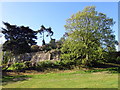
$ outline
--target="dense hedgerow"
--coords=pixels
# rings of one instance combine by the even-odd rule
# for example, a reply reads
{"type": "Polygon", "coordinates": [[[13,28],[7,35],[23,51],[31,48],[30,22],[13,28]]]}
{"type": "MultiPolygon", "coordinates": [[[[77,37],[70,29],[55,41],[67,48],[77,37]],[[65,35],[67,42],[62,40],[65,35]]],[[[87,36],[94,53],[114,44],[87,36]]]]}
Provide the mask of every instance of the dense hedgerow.
{"type": "Polygon", "coordinates": [[[53,61],[48,60],[44,61],[41,61],[33,65],[32,66],[32,62],[28,61],[21,63],[16,63],[12,65],[11,65],[9,69],[14,70],[21,70],[19,71],[24,70],[28,70],[32,69],[40,71],[43,71],[49,68],[63,70],[72,69],[77,65],[76,62],[72,61],[65,60],[61,61],[53,61]]]}

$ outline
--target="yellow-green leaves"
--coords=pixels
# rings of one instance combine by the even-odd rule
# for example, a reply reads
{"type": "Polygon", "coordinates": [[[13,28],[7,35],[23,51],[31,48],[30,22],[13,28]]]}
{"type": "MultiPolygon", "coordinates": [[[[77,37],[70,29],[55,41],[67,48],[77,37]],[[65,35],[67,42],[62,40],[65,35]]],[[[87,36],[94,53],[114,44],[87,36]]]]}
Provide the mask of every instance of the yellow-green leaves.
{"type": "MultiPolygon", "coordinates": [[[[63,57],[64,55],[69,59],[71,59],[76,60],[81,59],[80,61],[86,65],[93,63],[91,62],[103,58],[103,51],[108,51],[115,50],[115,37],[112,37],[113,35],[111,27],[114,23],[113,19],[106,16],[108,15],[95,11],[95,6],[88,6],[82,11],[77,12],[77,13],[72,15],[71,18],[67,19],[67,21],[65,27],[68,32],[69,33],[70,33],[68,37],[64,43],[62,49],[61,49],[63,57]]],[[[63,59],[65,58],[61,58],[63,59]]]]}

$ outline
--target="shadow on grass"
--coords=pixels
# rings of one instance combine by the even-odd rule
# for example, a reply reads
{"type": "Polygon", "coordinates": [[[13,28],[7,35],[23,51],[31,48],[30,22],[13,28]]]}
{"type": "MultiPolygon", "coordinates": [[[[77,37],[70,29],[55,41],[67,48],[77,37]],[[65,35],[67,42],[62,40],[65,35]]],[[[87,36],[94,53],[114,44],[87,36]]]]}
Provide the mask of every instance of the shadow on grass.
{"type": "Polygon", "coordinates": [[[92,66],[95,68],[99,68],[96,70],[92,70],[95,71],[97,72],[98,71],[108,71],[112,73],[120,73],[120,64],[108,63],[96,63],[96,64],[92,66]],[[103,69],[98,69],[101,68],[103,69]]]}
{"type": "Polygon", "coordinates": [[[86,70],[85,72],[89,73],[100,72],[106,71],[110,73],[120,73],[120,71],[119,67],[114,67],[110,68],[106,68],[98,69],[86,70]]]}
{"type": "Polygon", "coordinates": [[[9,83],[14,82],[27,80],[31,78],[30,76],[24,75],[14,75],[16,76],[9,75],[5,75],[3,76],[2,77],[2,85],[7,85],[9,83]]]}

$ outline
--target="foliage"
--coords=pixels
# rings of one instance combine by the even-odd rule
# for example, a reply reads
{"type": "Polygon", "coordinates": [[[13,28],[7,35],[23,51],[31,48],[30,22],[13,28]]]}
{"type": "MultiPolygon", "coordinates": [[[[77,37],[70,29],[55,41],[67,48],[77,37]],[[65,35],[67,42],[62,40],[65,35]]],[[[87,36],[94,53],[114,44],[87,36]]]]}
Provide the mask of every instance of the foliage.
{"type": "MultiPolygon", "coordinates": [[[[45,72],[46,70],[50,71],[51,70],[66,70],[75,69],[80,68],[78,69],[85,68],[86,68],[85,72],[94,72],[104,71],[108,71],[112,73],[118,73],[120,72],[119,67],[120,65],[119,64],[107,63],[102,62],[104,63],[97,63],[91,67],[88,67],[81,65],[82,64],[78,61],[70,60],[54,61],[47,60],[45,61],[41,61],[37,63],[34,65],[33,66],[31,61],[26,61],[22,63],[15,63],[8,68],[8,70],[14,70],[21,71],[25,70],[23,71],[28,70],[34,70],[41,71],[45,72]],[[102,70],[98,68],[103,68],[102,70]],[[93,69],[96,68],[95,70],[93,69]],[[91,70],[92,68],[92,71],[91,70]],[[86,71],[87,70],[89,71],[86,71]]],[[[4,65],[2,66],[3,68],[4,70],[4,65]]]]}
{"type": "Polygon", "coordinates": [[[18,62],[11,65],[8,69],[11,70],[19,70],[20,71],[24,69],[25,70],[33,70],[31,69],[39,71],[44,71],[51,68],[52,69],[61,69],[59,70],[73,69],[74,68],[76,63],[73,61],[64,60],[62,61],[53,61],[47,60],[45,61],[41,61],[37,63],[35,63],[37,64],[33,66],[31,61],[26,61],[22,63],[18,63],[18,62]]]}
{"type": "Polygon", "coordinates": [[[89,6],[84,9],[84,10],[73,15],[68,19],[67,19],[65,27],[67,31],[68,35],[68,36],[65,41],[63,45],[62,44],[61,53],[62,51],[61,59],[64,60],[79,60],[81,64],[83,64],[85,66],[91,66],[93,62],[95,62],[102,59],[105,59],[104,55],[108,55],[106,54],[111,51],[115,51],[115,44],[117,44],[117,40],[116,42],[115,37],[111,28],[114,24],[115,23],[112,18],[107,17],[106,15],[102,13],[97,13],[99,12],[95,11],[95,7],[93,6],[89,6]]]}
{"type": "Polygon", "coordinates": [[[40,63],[39,61],[35,67],[35,69],[42,71],[43,71],[48,68],[52,68],[53,64],[51,61],[41,61],[40,63]]]}
{"type": "Polygon", "coordinates": [[[30,61],[25,61],[24,64],[25,65],[24,69],[31,69],[32,67],[32,62],[30,61]]]}
{"type": "Polygon", "coordinates": [[[57,41],[56,44],[56,48],[59,49],[62,47],[62,43],[59,41],[57,41]]]}
{"type": "Polygon", "coordinates": [[[45,44],[47,45],[41,45],[43,46],[39,47],[40,51],[50,51],[52,48],[50,44],[45,44]]]}
{"type": "Polygon", "coordinates": [[[37,45],[32,45],[31,47],[31,51],[34,52],[40,51],[39,50],[39,46],[37,45]]]}
{"type": "Polygon", "coordinates": [[[68,33],[66,31],[65,34],[60,38],[61,39],[56,42],[56,46],[59,50],[62,46],[62,45],[66,39],[66,38],[68,35],[68,33]]]}
{"type": "Polygon", "coordinates": [[[0,69],[2,65],[2,71],[5,71],[7,66],[7,64],[2,64],[0,67],[0,69]]]}
{"type": "Polygon", "coordinates": [[[6,51],[7,52],[3,52],[3,57],[2,64],[7,64],[9,60],[10,61],[12,57],[12,54],[11,53],[6,51]]]}
{"type": "Polygon", "coordinates": [[[35,45],[36,43],[34,39],[37,39],[37,37],[35,36],[37,33],[28,27],[20,26],[21,27],[14,25],[10,25],[9,23],[5,22],[2,23],[5,25],[5,28],[2,28],[2,33],[4,34],[7,41],[3,44],[3,51],[8,51],[15,55],[18,54],[27,53],[25,52],[30,52],[30,46],[35,45]]]}
{"type": "Polygon", "coordinates": [[[25,64],[23,63],[15,63],[10,67],[14,69],[12,70],[23,70],[25,68],[25,64]]]}
{"type": "Polygon", "coordinates": [[[49,68],[57,69],[64,70],[68,69],[72,69],[75,64],[74,60],[73,62],[72,60],[71,62],[66,60],[62,61],[53,61],[55,62],[51,61],[47,60],[49,61],[44,61],[38,62],[36,66],[35,67],[36,71],[37,70],[43,71],[49,68]]]}
{"type": "Polygon", "coordinates": [[[51,49],[56,49],[57,48],[56,44],[55,39],[51,39],[51,42],[50,40],[49,44],[51,47],[51,49]]]}
{"type": "Polygon", "coordinates": [[[120,56],[118,56],[116,60],[117,63],[120,64],[120,56]]]}
{"type": "Polygon", "coordinates": [[[104,56],[106,59],[102,61],[109,63],[111,63],[120,64],[120,59],[119,52],[110,52],[106,54],[106,57],[104,54],[104,56]]]}

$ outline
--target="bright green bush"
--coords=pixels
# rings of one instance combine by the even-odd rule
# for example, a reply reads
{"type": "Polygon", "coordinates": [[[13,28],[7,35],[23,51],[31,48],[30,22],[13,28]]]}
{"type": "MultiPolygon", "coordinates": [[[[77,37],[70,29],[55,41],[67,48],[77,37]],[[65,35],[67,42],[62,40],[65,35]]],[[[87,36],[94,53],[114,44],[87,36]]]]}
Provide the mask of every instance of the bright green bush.
{"type": "Polygon", "coordinates": [[[43,70],[50,68],[63,70],[64,69],[72,69],[73,67],[71,66],[75,65],[75,62],[73,61],[64,60],[62,61],[53,61],[55,62],[51,61],[42,61],[37,63],[35,67],[36,71],[37,70],[45,71],[43,70]]]}
{"type": "Polygon", "coordinates": [[[10,67],[14,69],[12,70],[23,70],[25,68],[25,64],[23,63],[16,63],[14,64],[10,67]]]}

